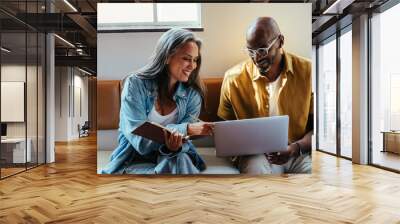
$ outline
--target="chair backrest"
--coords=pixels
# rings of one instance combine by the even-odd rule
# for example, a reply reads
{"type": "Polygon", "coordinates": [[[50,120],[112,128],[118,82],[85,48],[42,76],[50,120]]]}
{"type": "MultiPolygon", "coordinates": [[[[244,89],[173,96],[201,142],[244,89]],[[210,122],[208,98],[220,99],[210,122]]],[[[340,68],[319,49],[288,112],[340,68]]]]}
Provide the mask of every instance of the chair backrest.
{"type": "Polygon", "coordinates": [[[85,122],[82,126],[81,128],[85,130],[90,129],[90,125],[89,121],[85,121],[85,122]]]}

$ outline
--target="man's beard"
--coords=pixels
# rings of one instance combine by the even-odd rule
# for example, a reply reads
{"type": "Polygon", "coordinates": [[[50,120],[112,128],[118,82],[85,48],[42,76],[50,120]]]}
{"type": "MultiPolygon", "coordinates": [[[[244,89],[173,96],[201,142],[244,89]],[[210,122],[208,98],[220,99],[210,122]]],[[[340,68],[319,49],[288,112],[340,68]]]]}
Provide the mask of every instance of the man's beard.
{"type": "Polygon", "coordinates": [[[261,75],[266,75],[267,74],[271,67],[272,66],[267,66],[269,67],[262,68],[258,68],[261,75]]]}
{"type": "Polygon", "coordinates": [[[265,59],[262,60],[266,62],[262,63],[266,66],[258,67],[258,69],[260,74],[262,75],[266,75],[271,68],[275,60],[276,56],[275,54],[274,56],[270,58],[272,59],[265,58],[265,59]]]}

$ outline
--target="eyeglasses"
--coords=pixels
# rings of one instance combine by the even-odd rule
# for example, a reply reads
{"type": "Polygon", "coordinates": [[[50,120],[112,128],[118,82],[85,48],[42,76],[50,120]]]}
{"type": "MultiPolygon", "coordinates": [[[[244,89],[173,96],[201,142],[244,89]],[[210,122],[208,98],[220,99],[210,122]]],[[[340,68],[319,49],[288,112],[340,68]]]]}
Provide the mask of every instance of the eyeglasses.
{"type": "Polygon", "coordinates": [[[279,37],[278,35],[271,43],[270,45],[265,48],[261,48],[255,49],[257,50],[251,49],[246,47],[244,50],[248,53],[250,57],[255,58],[257,54],[264,56],[264,55],[268,55],[269,50],[274,44],[278,39],[279,37]]]}

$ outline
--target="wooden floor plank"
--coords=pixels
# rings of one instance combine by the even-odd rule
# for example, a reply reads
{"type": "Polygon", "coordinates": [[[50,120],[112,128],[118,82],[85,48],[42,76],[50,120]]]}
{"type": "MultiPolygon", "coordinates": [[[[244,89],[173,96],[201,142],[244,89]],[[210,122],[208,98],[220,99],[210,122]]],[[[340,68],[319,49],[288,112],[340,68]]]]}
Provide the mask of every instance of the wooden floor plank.
{"type": "Polygon", "coordinates": [[[163,176],[159,177],[107,175],[96,175],[96,140],[94,136],[67,143],[57,143],[56,148],[56,163],[42,166],[0,181],[0,223],[212,223],[400,223],[400,175],[369,166],[356,165],[347,160],[341,159],[319,152],[313,152],[313,173],[309,175],[255,176],[197,176],[185,177],[163,176]]]}

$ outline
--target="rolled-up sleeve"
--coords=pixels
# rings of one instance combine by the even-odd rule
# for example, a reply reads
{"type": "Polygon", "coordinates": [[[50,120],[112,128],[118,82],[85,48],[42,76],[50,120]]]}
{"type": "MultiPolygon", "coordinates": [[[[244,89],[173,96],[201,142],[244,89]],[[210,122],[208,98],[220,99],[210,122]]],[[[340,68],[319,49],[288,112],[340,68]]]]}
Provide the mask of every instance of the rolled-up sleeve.
{"type": "Polygon", "coordinates": [[[120,121],[120,130],[124,135],[129,142],[136,150],[139,154],[143,155],[148,153],[153,150],[159,150],[160,144],[137,135],[132,134],[131,132],[147,120],[146,106],[146,95],[147,93],[142,80],[134,76],[130,76],[126,81],[122,93],[121,98],[120,121]]]}
{"type": "Polygon", "coordinates": [[[179,122],[179,124],[168,124],[166,127],[170,129],[179,131],[182,135],[187,135],[187,127],[189,123],[192,123],[196,121],[193,117],[197,118],[200,114],[202,102],[202,98],[198,92],[192,89],[188,95],[185,115],[183,117],[179,122]]]}

